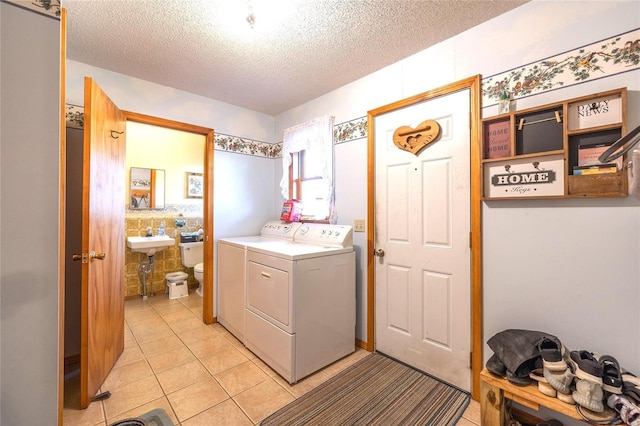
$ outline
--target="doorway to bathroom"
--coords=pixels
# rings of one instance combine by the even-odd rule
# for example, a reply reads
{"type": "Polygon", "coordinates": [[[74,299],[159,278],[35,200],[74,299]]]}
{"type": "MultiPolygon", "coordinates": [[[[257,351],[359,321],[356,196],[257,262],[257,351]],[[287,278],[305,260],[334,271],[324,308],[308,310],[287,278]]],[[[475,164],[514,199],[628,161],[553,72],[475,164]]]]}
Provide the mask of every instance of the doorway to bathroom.
{"type": "MultiPolygon", "coordinates": [[[[213,265],[213,203],[214,197],[213,190],[214,130],[209,128],[146,115],[127,111],[123,111],[127,122],[143,124],[163,129],[169,129],[204,136],[204,151],[203,155],[204,161],[201,182],[203,186],[202,193],[202,211],[204,272],[203,281],[203,323],[210,324],[214,322],[213,308],[214,304],[214,297],[213,278],[214,274],[213,265]]],[[[181,185],[187,190],[187,183],[182,181],[181,185]]],[[[185,180],[187,175],[189,171],[185,171],[185,180]]]]}
{"type": "MultiPolygon", "coordinates": [[[[125,122],[138,123],[195,134],[203,139],[202,147],[204,159],[201,172],[202,194],[203,258],[204,262],[203,291],[203,323],[213,323],[213,238],[213,130],[206,128],[130,112],[120,111],[115,106],[102,108],[85,99],[85,129],[70,131],[65,149],[67,171],[64,186],[67,197],[66,211],[68,218],[62,233],[65,237],[66,257],[63,265],[66,277],[78,265],[81,277],[79,286],[76,279],[65,278],[64,288],[60,292],[66,296],[61,304],[65,314],[65,346],[60,348],[67,364],[67,357],[79,361],[81,381],[81,405],[86,407],[122,351],[120,330],[124,329],[123,303],[125,203],[124,188],[125,166],[122,153],[116,153],[126,140],[125,122]],[[109,113],[117,112],[118,120],[107,117],[102,123],[92,118],[100,108],[109,113]],[[67,333],[79,333],[77,356],[69,347],[74,341],[67,333]],[[78,223],[83,224],[75,237],[81,242],[79,247],[70,247],[78,223]],[[117,195],[104,196],[103,191],[109,187],[118,187],[117,195]],[[96,203],[109,208],[95,214],[94,209],[96,203]],[[79,262],[71,262],[72,254],[78,254],[79,262]],[[109,218],[108,225],[99,225],[105,217],[109,218]],[[106,149],[95,150],[96,145],[106,149]]],[[[89,78],[90,88],[109,100],[89,78]]]]}
{"type": "Polygon", "coordinates": [[[125,193],[125,234],[127,238],[162,234],[174,239],[166,248],[162,247],[150,257],[142,250],[135,251],[128,247],[125,253],[125,272],[124,295],[126,300],[137,298],[142,294],[143,298],[162,295],[168,290],[172,299],[186,292],[188,286],[191,291],[196,290],[198,295],[202,295],[201,284],[204,280],[198,272],[202,272],[203,255],[201,237],[204,232],[203,213],[203,193],[202,182],[206,136],[199,134],[127,120],[126,124],[125,193]],[[165,282],[170,273],[174,283],[169,289],[165,282]],[[182,254],[190,254],[188,263],[182,254]],[[186,247],[186,242],[194,247],[186,247]]]}

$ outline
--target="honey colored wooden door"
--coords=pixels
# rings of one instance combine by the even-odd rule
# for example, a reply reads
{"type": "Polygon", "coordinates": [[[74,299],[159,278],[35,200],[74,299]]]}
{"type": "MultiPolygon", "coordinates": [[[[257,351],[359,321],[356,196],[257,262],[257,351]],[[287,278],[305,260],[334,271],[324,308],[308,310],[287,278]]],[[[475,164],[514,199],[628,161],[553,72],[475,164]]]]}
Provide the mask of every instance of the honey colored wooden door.
{"type": "Polygon", "coordinates": [[[125,247],[124,225],[125,139],[125,116],[91,78],[85,78],[85,107],[83,175],[82,250],[81,367],[81,407],[86,408],[96,394],[122,352],[124,345],[124,259],[125,247]]]}

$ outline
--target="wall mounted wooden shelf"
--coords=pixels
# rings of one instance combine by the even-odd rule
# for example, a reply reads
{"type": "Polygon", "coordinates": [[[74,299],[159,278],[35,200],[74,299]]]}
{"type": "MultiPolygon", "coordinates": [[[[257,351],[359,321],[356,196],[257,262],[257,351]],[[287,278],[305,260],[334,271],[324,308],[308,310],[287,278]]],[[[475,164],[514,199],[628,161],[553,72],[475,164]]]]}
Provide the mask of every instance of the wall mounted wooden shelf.
{"type": "Polygon", "coordinates": [[[607,165],[600,164],[597,158],[609,146],[627,132],[627,88],[612,90],[483,119],[483,168],[483,196],[484,200],[509,199],[611,197],[624,197],[628,195],[628,188],[626,155],[607,165]]]}

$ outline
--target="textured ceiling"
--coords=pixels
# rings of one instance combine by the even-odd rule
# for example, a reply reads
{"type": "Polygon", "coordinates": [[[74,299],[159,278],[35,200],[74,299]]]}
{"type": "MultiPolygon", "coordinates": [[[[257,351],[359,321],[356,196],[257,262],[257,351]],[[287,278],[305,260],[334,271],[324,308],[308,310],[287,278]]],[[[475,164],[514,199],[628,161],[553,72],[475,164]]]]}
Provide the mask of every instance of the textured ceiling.
{"type": "Polygon", "coordinates": [[[520,5],[527,1],[389,0],[63,0],[61,5],[67,9],[67,58],[274,116],[311,100],[451,37],[520,5]],[[246,19],[251,7],[256,23],[252,29],[246,19]]]}

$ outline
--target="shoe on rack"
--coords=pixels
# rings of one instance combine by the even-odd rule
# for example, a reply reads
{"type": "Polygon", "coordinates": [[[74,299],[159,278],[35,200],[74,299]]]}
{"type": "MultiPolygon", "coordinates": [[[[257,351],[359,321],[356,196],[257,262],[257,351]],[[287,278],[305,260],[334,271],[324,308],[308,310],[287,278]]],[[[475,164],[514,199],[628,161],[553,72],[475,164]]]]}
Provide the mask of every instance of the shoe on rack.
{"type": "Polygon", "coordinates": [[[566,350],[557,338],[549,336],[541,339],[538,344],[538,348],[543,362],[543,366],[550,371],[563,371],[567,368],[567,364],[564,359],[563,354],[566,350]]]}
{"type": "Polygon", "coordinates": [[[573,398],[577,404],[591,411],[598,413],[604,411],[604,406],[603,401],[604,395],[601,384],[598,384],[589,380],[576,380],[576,389],[572,394],[573,398]]]}
{"type": "Polygon", "coordinates": [[[637,403],[640,404],[640,381],[637,377],[630,373],[625,372],[621,375],[623,382],[623,394],[637,403]]]}
{"type": "Polygon", "coordinates": [[[506,376],[507,380],[511,383],[520,386],[526,386],[533,382],[532,381],[530,377],[528,375],[526,376],[520,376],[508,370],[507,369],[506,376]]]}
{"type": "Polygon", "coordinates": [[[614,410],[608,407],[604,407],[604,410],[601,412],[594,412],[579,405],[577,405],[576,410],[580,417],[591,425],[606,425],[619,424],[619,417],[618,413],[614,410]]]}
{"type": "Polygon", "coordinates": [[[487,370],[496,375],[501,377],[505,377],[507,369],[500,359],[495,353],[486,361],[486,366],[487,370]]]}
{"type": "Polygon", "coordinates": [[[530,378],[538,382],[538,390],[543,394],[552,398],[556,397],[557,393],[556,389],[550,385],[546,379],[543,374],[543,369],[538,368],[533,370],[530,374],[530,378]]]}
{"type": "Polygon", "coordinates": [[[574,375],[572,370],[572,366],[568,366],[562,371],[551,371],[545,367],[543,371],[543,375],[547,382],[555,389],[559,392],[565,394],[571,394],[571,385],[574,379],[574,375]]]}
{"type": "Polygon", "coordinates": [[[574,405],[576,404],[574,399],[573,398],[572,393],[566,394],[565,394],[561,392],[557,392],[557,396],[558,400],[570,405],[574,405]]]}
{"type": "Polygon", "coordinates": [[[570,351],[569,363],[570,361],[573,366],[576,377],[580,379],[590,381],[597,384],[601,387],[603,383],[602,380],[603,370],[602,366],[594,357],[591,353],[585,350],[570,351]]]}
{"type": "Polygon", "coordinates": [[[640,426],[640,408],[623,395],[611,394],[607,400],[607,405],[619,413],[621,420],[628,425],[635,426],[640,426]]]}
{"type": "Polygon", "coordinates": [[[615,394],[622,394],[623,386],[623,382],[618,361],[614,357],[607,355],[598,357],[598,361],[602,366],[603,371],[602,376],[603,386],[603,390],[615,394]]]}

